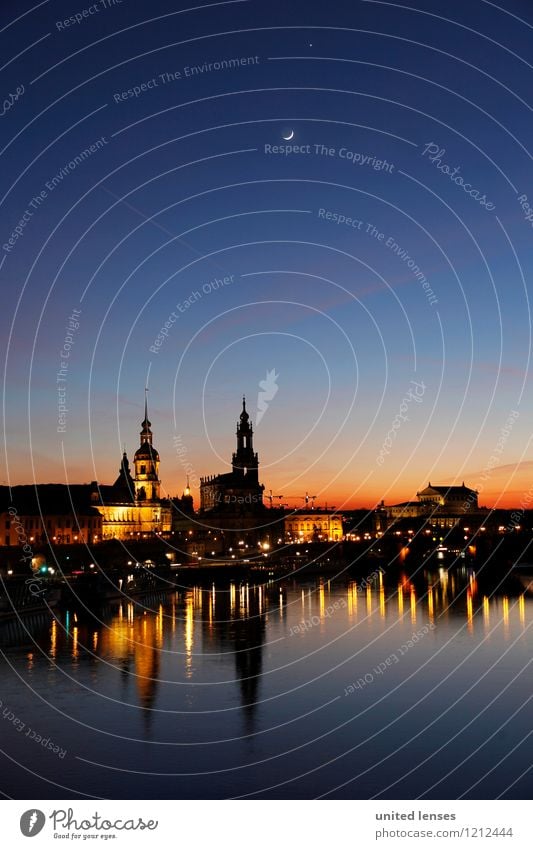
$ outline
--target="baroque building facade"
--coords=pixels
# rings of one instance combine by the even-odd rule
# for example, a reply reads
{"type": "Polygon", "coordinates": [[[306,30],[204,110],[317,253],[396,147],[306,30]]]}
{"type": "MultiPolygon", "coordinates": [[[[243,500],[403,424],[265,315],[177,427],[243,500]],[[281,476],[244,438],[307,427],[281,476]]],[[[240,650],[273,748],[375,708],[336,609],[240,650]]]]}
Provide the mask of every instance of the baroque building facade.
{"type": "Polygon", "coordinates": [[[153,444],[153,435],[148,417],[147,401],[145,397],[145,416],[141,425],[140,444],[134,455],[134,474],[132,478],[128,457],[124,450],[117,479],[113,485],[98,487],[94,481],[91,499],[102,517],[102,538],[126,540],[153,534],[163,534],[171,531],[172,519],[172,511],[171,502],[167,499],[162,499],[160,494],[161,484],[159,476],[160,456],[153,444]]]}
{"type": "Polygon", "coordinates": [[[305,543],[312,542],[331,542],[343,540],[343,529],[342,516],[336,512],[318,508],[311,510],[297,510],[289,512],[284,518],[285,538],[286,543],[297,542],[305,543]]]}
{"type": "Polygon", "coordinates": [[[463,482],[461,486],[453,485],[430,485],[417,492],[418,501],[409,501],[387,506],[382,503],[376,512],[379,529],[383,531],[391,520],[412,519],[425,519],[429,524],[445,528],[451,528],[458,524],[460,520],[467,518],[482,520],[487,515],[487,510],[478,506],[478,490],[471,489],[463,482]]]}

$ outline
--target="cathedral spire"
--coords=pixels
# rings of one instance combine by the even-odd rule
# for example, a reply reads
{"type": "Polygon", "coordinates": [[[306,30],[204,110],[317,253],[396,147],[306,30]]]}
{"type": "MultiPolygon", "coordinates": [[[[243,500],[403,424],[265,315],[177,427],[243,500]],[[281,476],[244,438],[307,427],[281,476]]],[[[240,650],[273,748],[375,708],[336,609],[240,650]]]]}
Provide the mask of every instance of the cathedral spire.
{"type": "Polygon", "coordinates": [[[244,426],[245,430],[248,426],[249,418],[250,418],[248,413],[246,409],[246,400],[244,394],[243,396],[242,407],[242,411],[240,415],[240,425],[238,422],[238,428],[242,428],[244,426]]]}
{"type": "Polygon", "coordinates": [[[147,393],[149,389],[145,388],[145,410],[144,419],[142,423],[142,429],[140,435],[140,439],[141,445],[145,442],[152,443],[151,423],[148,418],[147,399],[147,393]]]}
{"type": "Polygon", "coordinates": [[[147,398],[148,389],[145,389],[145,403],[144,418],[140,435],[140,446],[134,454],[135,475],[134,481],[137,502],[157,502],[160,498],[159,461],[159,454],[153,446],[152,439],[151,423],[148,417],[147,398]]]}
{"type": "Polygon", "coordinates": [[[233,472],[239,474],[248,473],[252,477],[257,477],[258,458],[253,449],[253,429],[250,421],[250,417],[246,409],[246,400],[243,394],[243,402],[242,411],[237,426],[237,449],[232,458],[233,472]]]}

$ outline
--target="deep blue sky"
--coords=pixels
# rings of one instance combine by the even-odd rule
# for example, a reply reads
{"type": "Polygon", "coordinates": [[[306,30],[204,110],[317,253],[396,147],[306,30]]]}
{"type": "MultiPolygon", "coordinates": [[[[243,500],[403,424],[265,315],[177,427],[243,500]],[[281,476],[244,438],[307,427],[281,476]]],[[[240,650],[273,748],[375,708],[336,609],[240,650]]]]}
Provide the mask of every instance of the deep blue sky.
{"type": "Polygon", "coordinates": [[[130,454],[136,448],[146,381],[163,485],[172,495],[183,487],[187,465],[193,477],[224,470],[233,450],[233,433],[243,391],[255,420],[260,381],[275,368],[278,389],[256,431],[264,484],[290,498],[312,491],[331,503],[367,504],[410,497],[423,483],[463,480],[481,489],[481,503],[519,503],[528,491],[531,466],[530,288],[533,229],[518,198],[526,194],[532,207],[533,10],[528,2],[420,2],[412,7],[377,2],[201,3],[180,14],[174,2],[96,4],[49,1],[36,6],[4,1],[0,15],[2,69],[1,164],[2,225],[0,277],[4,299],[6,446],[3,482],[113,480],[124,442],[130,454]],[[440,163],[455,169],[495,207],[487,210],[422,153],[430,142],[445,150],[440,163]],[[73,309],[82,310],[63,383],[57,384],[66,325],[73,309]],[[245,57],[259,57],[240,67],[185,76],[185,68],[245,57]],[[309,145],[309,154],[266,154],[264,145],[278,145],[292,129],[292,144],[309,145]],[[431,301],[405,260],[386,245],[392,239],[425,275],[437,301],[431,301]],[[342,158],[341,149],[389,163],[383,171],[342,158]],[[171,312],[180,313],[156,355],[150,349],[171,312]],[[320,218],[320,209],[359,220],[357,229],[320,218]],[[385,441],[405,397],[408,411],[383,454],[385,441]],[[64,431],[58,432],[58,385],[67,399],[64,431]],[[67,164],[100,138],[103,144],[73,169],[67,164]],[[33,213],[12,245],[7,242],[27,210],[33,213]],[[118,95],[154,80],[149,90],[123,100],[118,95]],[[408,397],[412,380],[424,385],[420,401],[408,397]],[[86,10],[81,22],[58,28],[58,23],[86,10]],[[51,192],[45,185],[63,169],[65,178],[51,192]],[[501,432],[512,410],[518,413],[501,443],[501,432]],[[233,276],[229,285],[212,290],[212,280],[233,276]],[[315,153],[314,144],[334,149],[332,157],[315,153]],[[47,192],[38,209],[30,206],[33,196],[47,192]],[[160,75],[182,73],[165,84],[160,75]]]}

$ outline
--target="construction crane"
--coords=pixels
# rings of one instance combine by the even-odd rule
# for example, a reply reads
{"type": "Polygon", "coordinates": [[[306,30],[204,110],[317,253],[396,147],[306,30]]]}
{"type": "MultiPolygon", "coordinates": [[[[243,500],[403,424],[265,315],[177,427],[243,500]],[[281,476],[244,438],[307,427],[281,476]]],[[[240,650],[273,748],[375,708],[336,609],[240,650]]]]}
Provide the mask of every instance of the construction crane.
{"type": "Polygon", "coordinates": [[[316,495],[309,495],[307,491],[304,495],[290,495],[286,497],[289,499],[299,501],[303,500],[306,506],[308,505],[311,500],[313,509],[314,507],[314,502],[317,497],[316,495]]]}
{"type": "MultiPolygon", "coordinates": [[[[265,496],[269,501],[270,503],[270,507],[272,510],[273,504],[273,500],[278,499],[281,503],[281,501],[284,497],[284,495],[273,495],[272,490],[269,490],[269,495],[265,496]]],[[[278,506],[287,506],[285,505],[281,505],[281,504],[278,506]]]]}

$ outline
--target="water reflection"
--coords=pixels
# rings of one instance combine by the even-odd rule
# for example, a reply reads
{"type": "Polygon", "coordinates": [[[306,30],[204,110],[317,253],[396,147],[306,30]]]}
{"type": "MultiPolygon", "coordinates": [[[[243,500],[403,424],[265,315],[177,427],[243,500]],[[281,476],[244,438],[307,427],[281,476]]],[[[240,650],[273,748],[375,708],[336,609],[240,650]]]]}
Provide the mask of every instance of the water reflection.
{"type": "Polygon", "coordinates": [[[127,602],[101,612],[99,618],[65,610],[52,618],[12,622],[0,626],[0,640],[4,646],[35,643],[40,652],[33,650],[26,655],[28,672],[46,656],[52,664],[69,664],[73,674],[79,666],[94,665],[103,660],[127,679],[134,680],[138,704],[147,713],[156,703],[162,660],[169,655],[173,680],[185,683],[205,680],[205,669],[200,673],[199,660],[205,656],[220,657],[226,668],[231,662],[247,721],[251,723],[260,695],[264,647],[275,628],[282,633],[304,621],[315,623],[321,636],[332,626],[331,599],[344,597],[342,627],[348,633],[356,623],[409,622],[413,628],[428,623],[438,626],[450,618],[472,639],[476,634],[487,638],[494,626],[501,626],[500,640],[509,641],[527,626],[528,597],[521,586],[511,586],[507,592],[495,591],[478,575],[468,570],[449,572],[441,568],[412,577],[404,572],[391,581],[380,571],[366,584],[356,580],[341,583],[318,579],[303,583],[291,580],[256,585],[249,582],[232,582],[226,586],[196,586],[137,604],[127,602]]]}
{"type": "MultiPolygon", "coordinates": [[[[359,797],[368,798],[407,772],[406,798],[416,798],[435,784],[434,798],[453,797],[461,780],[465,790],[482,775],[494,782],[478,791],[491,799],[524,772],[527,753],[518,744],[530,731],[530,717],[521,708],[531,693],[527,675],[520,675],[532,656],[527,632],[533,619],[533,600],[522,582],[504,584],[468,570],[435,570],[416,573],[375,571],[369,576],[337,581],[314,577],[258,583],[248,580],[193,585],[137,602],[116,603],[93,615],[74,609],[0,625],[3,653],[18,675],[6,674],[3,701],[27,720],[70,751],[64,764],[50,760],[43,768],[53,780],[64,781],[58,771],[71,768],[69,779],[85,793],[117,795],[115,767],[122,769],[120,791],[134,798],[216,798],[253,792],[279,782],[281,757],[285,772],[294,781],[288,794],[308,799],[347,780],[346,797],[353,798],[351,782],[360,771],[359,797]],[[441,782],[457,760],[457,738],[461,757],[472,757],[470,768],[441,782]],[[490,764],[516,750],[506,763],[509,775],[490,771],[490,764]],[[350,682],[370,682],[346,696],[350,682]],[[404,651],[415,631],[426,635],[404,651]],[[44,715],[40,694],[55,707],[44,715]],[[83,760],[104,766],[87,770],[83,760]],[[465,734],[465,716],[475,718],[465,734]]],[[[34,755],[23,750],[19,734],[9,740],[13,756],[31,766],[34,755]]]]}

